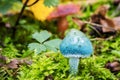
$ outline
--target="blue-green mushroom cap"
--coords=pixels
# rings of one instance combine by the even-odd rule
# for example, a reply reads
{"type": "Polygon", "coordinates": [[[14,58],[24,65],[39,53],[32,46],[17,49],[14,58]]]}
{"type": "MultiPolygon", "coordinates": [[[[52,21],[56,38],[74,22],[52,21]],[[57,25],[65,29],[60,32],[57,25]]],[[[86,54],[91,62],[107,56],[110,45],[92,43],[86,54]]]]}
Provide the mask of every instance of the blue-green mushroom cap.
{"type": "Polygon", "coordinates": [[[85,34],[80,31],[76,29],[73,29],[69,32],[68,33],[64,39],[62,41],[60,45],[60,50],[62,54],[66,57],[87,57],[91,55],[93,51],[92,43],[90,41],[85,35],[85,34]]]}

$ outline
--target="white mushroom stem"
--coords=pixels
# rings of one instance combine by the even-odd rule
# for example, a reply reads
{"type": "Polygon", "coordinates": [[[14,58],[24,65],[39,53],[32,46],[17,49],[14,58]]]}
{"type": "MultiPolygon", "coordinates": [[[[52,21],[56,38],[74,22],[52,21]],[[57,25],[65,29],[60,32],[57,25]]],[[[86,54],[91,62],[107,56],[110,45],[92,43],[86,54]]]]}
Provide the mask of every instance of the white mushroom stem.
{"type": "Polygon", "coordinates": [[[72,75],[76,75],[78,71],[79,59],[78,57],[72,57],[70,58],[69,59],[70,71],[70,72],[72,75]]]}

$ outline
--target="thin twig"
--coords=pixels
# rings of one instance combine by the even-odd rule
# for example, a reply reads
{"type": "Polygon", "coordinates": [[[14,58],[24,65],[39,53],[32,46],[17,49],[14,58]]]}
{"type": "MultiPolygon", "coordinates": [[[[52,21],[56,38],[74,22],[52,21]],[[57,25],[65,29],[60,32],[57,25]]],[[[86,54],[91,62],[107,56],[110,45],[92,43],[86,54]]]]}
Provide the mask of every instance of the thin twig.
{"type": "Polygon", "coordinates": [[[26,7],[28,7],[32,6],[38,2],[40,0],[36,0],[36,1],[29,5],[26,5],[26,7]]]}
{"type": "Polygon", "coordinates": [[[102,40],[102,41],[106,39],[102,38],[92,38],[94,39],[90,39],[91,41],[102,40]]]}
{"type": "MultiPolygon", "coordinates": [[[[88,27],[92,28],[101,38],[102,36],[102,35],[95,27],[91,26],[88,27]]],[[[84,23],[96,26],[103,27],[102,25],[97,24],[85,21],[84,22],[84,23]]]]}
{"type": "Polygon", "coordinates": [[[88,27],[91,27],[101,38],[102,36],[102,35],[95,27],[91,26],[88,27]]]}
{"type": "MultiPolygon", "coordinates": [[[[95,26],[103,28],[103,27],[106,28],[106,27],[107,26],[105,26],[98,24],[90,22],[84,21],[84,23],[89,24],[94,26],[88,26],[90,27],[100,36],[102,37],[102,35],[96,28],[92,27],[95,26]]],[[[113,30],[115,29],[111,27],[107,27],[107,28],[108,28],[112,30],[113,30]]]]}
{"type": "MultiPolygon", "coordinates": [[[[84,23],[88,24],[99,27],[104,27],[104,28],[107,26],[99,25],[101,24],[97,24],[90,22],[84,21],[84,23]]],[[[113,30],[114,28],[111,27],[107,27],[108,28],[109,28],[113,30]]]]}
{"type": "Polygon", "coordinates": [[[107,40],[105,41],[113,39],[114,37],[115,36],[111,36],[107,38],[94,38],[89,40],[93,41],[100,40],[98,41],[102,40],[101,41],[105,40],[103,41],[107,40]]]}
{"type": "Polygon", "coordinates": [[[20,12],[20,14],[19,14],[17,19],[13,28],[13,37],[14,39],[15,35],[17,29],[17,25],[19,24],[20,19],[22,16],[24,10],[29,0],[26,0],[20,12]]]}

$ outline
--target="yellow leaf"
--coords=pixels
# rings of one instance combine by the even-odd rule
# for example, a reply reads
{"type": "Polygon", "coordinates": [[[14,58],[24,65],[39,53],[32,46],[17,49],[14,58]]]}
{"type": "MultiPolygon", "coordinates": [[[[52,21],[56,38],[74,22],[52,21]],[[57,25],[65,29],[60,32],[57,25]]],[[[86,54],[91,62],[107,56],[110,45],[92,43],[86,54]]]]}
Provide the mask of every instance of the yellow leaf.
{"type": "MultiPolygon", "coordinates": [[[[45,6],[43,2],[45,1],[43,0],[39,0],[38,2],[31,6],[30,5],[30,9],[33,13],[36,19],[43,21],[46,20],[47,16],[52,12],[54,8],[53,7],[49,7],[45,6]]],[[[34,3],[35,0],[29,0],[28,4],[26,5],[29,5],[33,3],[34,3]]],[[[25,1],[26,0],[23,0],[23,4],[25,1]]]]}

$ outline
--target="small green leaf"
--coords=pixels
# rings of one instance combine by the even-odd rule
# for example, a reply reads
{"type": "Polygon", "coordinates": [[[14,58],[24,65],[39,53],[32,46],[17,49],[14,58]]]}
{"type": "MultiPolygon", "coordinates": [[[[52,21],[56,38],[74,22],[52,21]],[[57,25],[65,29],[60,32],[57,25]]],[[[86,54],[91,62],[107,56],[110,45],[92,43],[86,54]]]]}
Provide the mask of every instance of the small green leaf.
{"type": "Polygon", "coordinates": [[[60,39],[54,39],[52,40],[46,41],[44,44],[45,46],[51,50],[56,51],[58,49],[59,49],[60,44],[62,40],[60,39]]]}
{"type": "Polygon", "coordinates": [[[51,50],[52,51],[57,52],[57,49],[53,47],[46,45],[45,45],[47,49],[47,50],[51,50]]]}
{"type": "Polygon", "coordinates": [[[53,1],[49,0],[44,0],[44,5],[49,7],[53,6],[57,6],[59,4],[59,0],[51,0],[53,1]]]}
{"type": "Polygon", "coordinates": [[[37,41],[41,43],[48,39],[51,35],[48,31],[42,31],[39,33],[37,32],[32,35],[33,38],[37,40],[37,41]]]}
{"type": "Polygon", "coordinates": [[[28,46],[28,47],[30,50],[34,50],[36,52],[34,53],[38,53],[36,54],[43,52],[41,51],[46,51],[46,47],[44,45],[37,43],[30,43],[28,46]]]}

